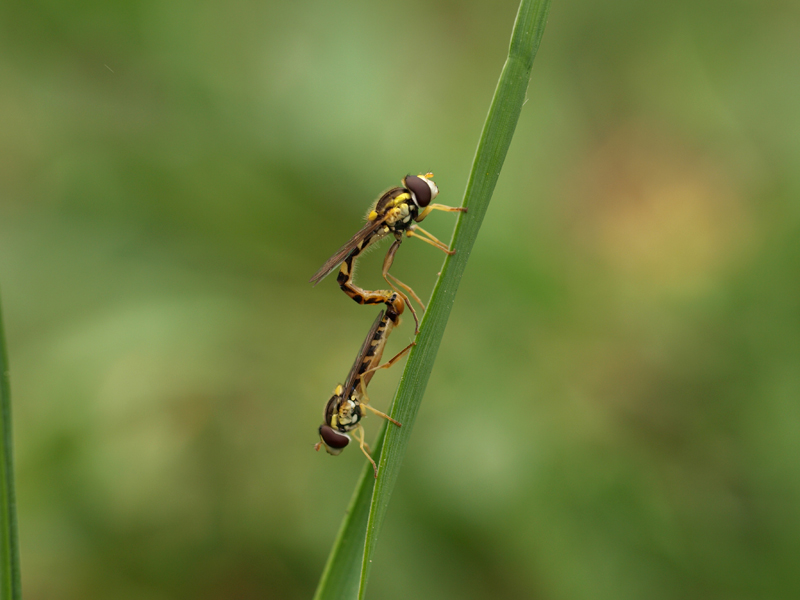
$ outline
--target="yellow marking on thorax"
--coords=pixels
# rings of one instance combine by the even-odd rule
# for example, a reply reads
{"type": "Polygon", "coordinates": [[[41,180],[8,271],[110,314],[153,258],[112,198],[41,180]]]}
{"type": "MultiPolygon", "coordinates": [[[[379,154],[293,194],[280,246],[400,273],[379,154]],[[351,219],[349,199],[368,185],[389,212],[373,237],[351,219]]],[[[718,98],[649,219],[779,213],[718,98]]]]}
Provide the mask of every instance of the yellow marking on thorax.
{"type": "Polygon", "coordinates": [[[400,194],[394,198],[389,202],[389,206],[394,207],[411,199],[411,195],[406,192],[401,194],[400,194]]]}
{"type": "Polygon", "coordinates": [[[402,216],[402,209],[398,207],[394,207],[387,211],[387,215],[385,220],[388,225],[394,225],[402,216]]]}

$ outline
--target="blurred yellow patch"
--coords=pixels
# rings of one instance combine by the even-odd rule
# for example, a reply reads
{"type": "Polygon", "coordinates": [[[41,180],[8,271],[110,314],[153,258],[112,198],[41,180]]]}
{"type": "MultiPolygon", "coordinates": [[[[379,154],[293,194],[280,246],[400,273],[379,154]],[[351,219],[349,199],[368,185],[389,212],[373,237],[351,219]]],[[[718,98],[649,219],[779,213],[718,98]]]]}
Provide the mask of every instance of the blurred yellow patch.
{"type": "Polygon", "coordinates": [[[568,201],[574,211],[574,235],[586,250],[622,277],[635,279],[636,284],[657,290],[691,294],[700,291],[729,267],[753,251],[753,219],[742,199],[743,178],[720,160],[690,147],[686,141],[676,141],[663,134],[641,127],[628,126],[619,130],[597,146],[581,165],[568,201]]]}

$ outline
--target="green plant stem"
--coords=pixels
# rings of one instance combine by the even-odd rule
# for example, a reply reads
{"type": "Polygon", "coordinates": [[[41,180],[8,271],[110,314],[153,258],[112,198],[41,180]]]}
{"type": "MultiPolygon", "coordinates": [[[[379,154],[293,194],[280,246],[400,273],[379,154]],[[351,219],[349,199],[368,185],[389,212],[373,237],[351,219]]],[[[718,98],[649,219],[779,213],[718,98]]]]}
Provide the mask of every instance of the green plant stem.
{"type": "Polygon", "coordinates": [[[447,258],[420,327],[417,344],[411,352],[393,404],[392,417],[403,423],[403,428],[388,428],[379,463],[379,476],[374,489],[367,528],[358,599],[364,597],[373,555],[380,530],[413,426],[454,301],[454,297],[498,179],[524,103],[534,58],[542,37],[551,0],[522,0],[514,26],[508,56],[500,77],[483,130],[467,185],[463,205],[470,211],[459,219],[453,241],[454,255],[447,258]]]}
{"type": "Polygon", "coordinates": [[[466,189],[463,204],[469,210],[459,218],[453,240],[455,254],[446,259],[420,327],[417,344],[411,351],[392,406],[391,416],[401,422],[404,426],[384,428],[385,436],[381,445],[376,445],[376,453],[380,451],[378,479],[373,484],[367,480],[371,466],[367,464],[360,480],[315,596],[316,600],[338,600],[354,597],[357,589],[359,599],[363,598],[377,540],[419,408],[454,301],[455,295],[496,184],[524,103],[534,57],[542,37],[551,0],[522,0],[513,30],[508,56],[500,77],[481,136],[466,189]],[[353,553],[363,548],[360,566],[352,560],[353,553]],[[361,513],[369,508],[368,516],[361,513]]]}
{"type": "MultiPolygon", "coordinates": [[[[366,460],[361,474],[325,567],[313,600],[320,600],[332,598],[356,598],[358,591],[364,544],[364,536],[369,515],[369,509],[375,481],[374,472],[371,464],[366,460]]],[[[385,420],[374,443],[373,456],[379,456],[383,446],[388,423],[385,420]]]]}
{"type": "Polygon", "coordinates": [[[18,541],[13,464],[13,450],[11,415],[9,372],[2,317],[2,311],[0,306],[0,421],[0,434],[2,438],[0,445],[0,598],[14,600],[21,598],[18,541]]]}

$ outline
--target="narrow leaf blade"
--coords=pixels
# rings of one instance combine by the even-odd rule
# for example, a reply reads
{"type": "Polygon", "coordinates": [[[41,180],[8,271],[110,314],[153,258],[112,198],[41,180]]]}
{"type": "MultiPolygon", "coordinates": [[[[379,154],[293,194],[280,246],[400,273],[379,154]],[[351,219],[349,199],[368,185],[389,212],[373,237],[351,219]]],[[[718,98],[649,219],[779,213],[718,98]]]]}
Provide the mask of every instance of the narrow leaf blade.
{"type": "Polygon", "coordinates": [[[6,598],[10,600],[18,600],[21,596],[17,524],[13,462],[13,448],[8,359],[6,349],[1,307],[0,310],[0,434],[2,438],[0,442],[0,598],[6,598]]]}
{"type": "Polygon", "coordinates": [[[474,160],[463,203],[470,211],[459,219],[453,241],[454,255],[447,258],[420,327],[417,343],[410,355],[393,404],[392,416],[403,424],[403,428],[391,428],[387,432],[379,464],[379,476],[375,484],[368,522],[358,599],[364,598],[373,555],[379,534],[426,386],[446,327],[457,289],[498,179],[524,103],[534,58],[541,40],[550,6],[550,0],[522,0],[514,27],[508,56],[495,92],[474,160]]]}

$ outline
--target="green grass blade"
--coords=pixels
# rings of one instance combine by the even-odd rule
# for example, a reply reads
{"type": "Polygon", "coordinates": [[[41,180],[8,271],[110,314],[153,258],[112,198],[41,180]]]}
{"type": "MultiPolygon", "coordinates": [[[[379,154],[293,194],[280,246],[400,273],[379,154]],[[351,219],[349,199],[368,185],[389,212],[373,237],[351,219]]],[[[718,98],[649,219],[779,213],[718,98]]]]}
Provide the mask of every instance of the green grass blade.
{"type": "Polygon", "coordinates": [[[371,464],[366,464],[315,595],[315,600],[337,600],[364,596],[370,566],[378,535],[414,423],[450,313],[458,286],[500,173],[524,102],[533,61],[542,36],[550,4],[550,0],[522,0],[513,31],[508,58],[503,69],[480,140],[466,189],[463,205],[469,207],[469,213],[459,219],[452,242],[457,254],[447,258],[422,322],[416,345],[410,354],[392,406],[392,416],[403,424],[402,428],[384,426],[375,445],[379,469],[379,479],[373,480],[371,464]]]}
{"type": "Polygon", "coordinates": [[[0,434],[2,438],[0,445],[0,598],[14,600],[21,599],[18,541],[14,482],[9,373],[2,318],[2,311],[0,308],[0,421],[0,434]]]}
{"type": "Polygon", "coordinates": [[[379,476],[375,484],[368,522],[358,599],[364,598],[372,558],[380,531],[414,423],[447,323],[457,289],[492,195],[513,136],[526,95],[533,61],[543,34],[551,0],[522,0],[514,26],[508,56],[500,77],[481,136],[466,189],[463,205],[469,209],[469,213],[460,217],[452,242],[457,253],[447,258],[421,325],[417,343],[410,355],[393,404],[392,416],[403,424],[402,428],[392,427],[387,430],[379,463],[379,476]]]}
{"type": "MultiPolygon", "coordinates": [[[[313,600],[337,600],[345,598],[355,598],[358,593],[363,555],[365,535],[371,499],[375,481],[372,465],[366,460],[364,467],[324,570],[313,600]]],[[[387,422],[384,422],[374,443],[373,456],[379,456],[385,437],[387,422]]]]}

